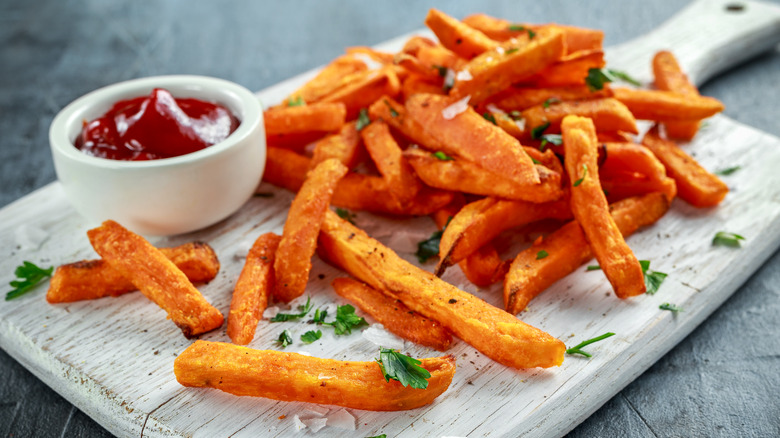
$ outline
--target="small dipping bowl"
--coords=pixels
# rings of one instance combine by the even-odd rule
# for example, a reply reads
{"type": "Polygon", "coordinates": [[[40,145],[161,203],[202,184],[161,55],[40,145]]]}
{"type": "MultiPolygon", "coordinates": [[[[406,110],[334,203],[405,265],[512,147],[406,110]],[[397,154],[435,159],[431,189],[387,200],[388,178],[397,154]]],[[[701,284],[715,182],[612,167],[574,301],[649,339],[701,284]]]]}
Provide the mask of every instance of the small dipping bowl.
{"type": "Polygon", "coordinates": [[[175,75],[143,78],[119,83],[96,90],[79,98],[64,108],[54,119],[50,128],[49,137],[56,173],[70,202],[80,214],[96,224],[111,219],[140,234],[158,236],[180,234],[210,226],[235,212],[250,198],[261,179],[265,167],[266,149],[262,107],[256,96],[244,87],[221,79],[199,76],[175,75]],[[240,122],[238,128],[223,141],[195,152],[176,157],[144,161],[120,161],[87,155],[74,147],[74,141],[81,131],[84,121],[90,121],[103,115],[118,101],[149,95],[154,88],[165,88],[176,98],[192,98],[224,105],[240,122]]]}

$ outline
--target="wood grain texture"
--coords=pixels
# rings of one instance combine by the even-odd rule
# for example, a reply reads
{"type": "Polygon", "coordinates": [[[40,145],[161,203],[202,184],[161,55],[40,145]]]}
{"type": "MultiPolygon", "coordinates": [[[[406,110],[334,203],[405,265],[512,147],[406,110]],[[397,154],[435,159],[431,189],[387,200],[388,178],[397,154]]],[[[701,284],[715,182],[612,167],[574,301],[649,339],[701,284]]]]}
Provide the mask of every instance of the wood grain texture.
{"type": "MultiPolygon", "coordinates": [[[[84,237],[84,232],[87,228],[86,224],[81,223],[81,220],[77,218],[71,218],[66,224],[61,227],[46,228],[48,229],[65,232],[68,235],[73,235],[73,237],[64,237],[60,236],[51,239],[46,244],[47,251],[50,246],[54,247],[63,246],[58,252],[54,251],[50,254],[47,252],[46,256],[51,262],[56,263],[73,260],[86,255],[92,256],[83,244],[83,240],[78,240],[84,237]]],[[[635,390],[633,393],[629,393],[619,399],[615,399],[615,401],[610,403],[610,406],[616,406],[616,411],[624,413],[627,416],[635,415],[636,410],[629,407],[633,404],[642,410],[642,406],[638,402],[651,402],[656,401],[661,396],[646,395],[639,396],[635,390]]],[[[51,226],[59,218],[67,217],[73,213],[68,210],[69,207],[64,202],[56,202],[49,206],[53,209],[59,208],[66,210],[63,212],[58,211],[53,213],[53,215],[46,218],[37,217],[32,218],[26,215],[25,220],[31,220],[30,223],[38,224],[42,224],[47,227],[51,226]]],[[[44,342],[47,340],[43,336],[47,334],[46,330],[38,328],[39,331],[25,332],[24,336],[31,342],[19,342],[20,348],[39,348],[44,345],[48,348],[49,347],[57,346],[58,345],[44,342]]],[[[243,415],[249,415],[249,417],[241,417],[244,418],[258,418],[261,416],[264,418],[274,419],[273,414],[275,412],[283,412],[289,414],[295,411],[295,406],[286,408],[290,410],[285,411],[271,407],[269,412],[262,412],[256,409],[258,406],[262,408],[262,407],[266,406],[261,403],[259,405],[255,405],[250,402],[250,409],[236,415],[240,417],[243,415]]],[[[56,359],[51,359],[60,364],[60,358],[70,355],[64,362],[77,364],[82,360],[87,360],[84,356],[79,357],[74,350],[69,353],[58,354],[56,359]]],[[[111,333],[121,337],[136,336],[136,329],[140,332],[140,329],[130,327],[132,325],[126,324],[111,333]]],[[[95,369],[105,365],[105,362],[102,365],[89,367],[84,373],[94,380],[102,384],[105,372],[96,372],[95,369]]],[[[7,239],[9,230],[13,229],[12,225],[18,224],[25,221],[9,221],[6,214],[1,215],[3,227],[1,234],[7,239]]],[[[146,337],[138,340],[141,342],[153,352],[152,349],[160,343],[163,337],[146,337]]],[[[735,192],[741,195],[742,191],[741,175],[735,174],[734,176],[727,179],[730,185],[736,185],[737,191],[735,192]]],[[[751,136],[747,136],[747,139],[753,141],[757,141],[762,144],[762,146],[772,150],[771,138],[767,137],[761,137],[755,138],[751,136]],[[761,143],[768,140],[770,140],[769,143],[761,143]]],[[[246,220],[251,217],[251,214],[263,209],[263,208],[257,206],[255,200],[245,208],[252,210],[244,216],[242,212],[242,217],[246,220]]],[[[167,408],[164,406],[157,410],[149,417],[149,421],[147,427],[151,428],[155,424],[158,422],[157,412],[162,412],[167,408]]],[[[761,156],[753,155],[749,158],[755,162],[762,162],[767,163],[771,162],[772,155],[768,156],[761,154],[761,156]]],[[[376,432],[385,431],[381,427],[383,423],[379,422],[371,425],[375,429],[361,429],[360,432],[364,432],[368,435],[375,430],[376,432]]],[[[79,312],[82,314],[93,309],[92,305],[84,307],[75,306],[68,308],[73,312],[79,312]]],[[[27,322],[40,325],[48,324],[48,320],[41,321],[41,315],[36,315],[35,318],[30,317],[27,322]]],[[[226,244],[221,247],[220,254],[225,260],[225,257],[230,258],[229,248],[231,248],[231,244],[226,244]]],[[[182,417],[177,421],[182,423],[189,420],[185,418],[181,410],[177,413],[172,407],[168,414],[174,416],[178,415],[182,417]]],[[[239,271],[231,272],[231,273],[226,277],[222,277],[222,282],[229,283],[235,279],[239,271]]],[[[149,401],[148,397],[145,399],[149,410],[156,408],[160,404],[168,398],[158,399],[160,403],[156,404],[149,401]]],[[[32,254],[21,251],[14,251],[13,253],[12,260],[6,261],[10,264],[18,260],[14,257],[32,254]]],[[[596,362],[588,362],[572,360],[569,360],[568,363],[579,363],[584,367],[591,367],[596,362]]],[[[226,416],[211,423],[219,422],[226,424],[232,424],[231,419],[236,417],[226,416]]],[[[416,435],[417,427],[419,422],[415,422],[415,427],[409,427],[404,434],[408,435],[416,435]]],[[[489,397],[477,397],[476,400],[486,404],[493,404],[493,399],[489,397]]],[[[559,302],[549,297],[545,305],[560,306],[563,301],[559,302]]],[[[690,215],[696,217],[699,212],[693,211],[688,211],[684,209],[679,213],[683,216],[690,215]]],[[[105,317],[108,315],[117,315],[107,309],[103,309],[98,312],[101,317],[105,317]]],[[[168,353],[180,351],[183,349],[183,345],[179,346],[168,346],[168,353]]],[[[238,229],[245,230],[245,228],[237,227],[232,218],[224,224],[235,228],[233,230],[238,229]]],[[[70,421],[70,418],[67,409],[62,417],[63,423],[70,421]]],[[[52,189],[50,193],[46,196],[61,197],[61,193],[58,194],[56,189],[52,189]]],[[[659,371],[650,376],[649,379],[658,380],[660,375],[664,374],[659,371]]],[[[758,284],[753,286],[754,289],[758,291],[766,288],[765,284],[758,284]]],[[[257,430],[264,430],[271,431],[271,428],[276,427],[275,431],[279,431],[281,429],[273,424],[264,429],[261,428],[257,430]]],[[[148,380],[151,384],[159,384],[160,379],[149,377],[148,380]]],[[[736,140],[741,144],[746,143],[746,138],[740,136],[740,137],[731,140],[736,140]]],[[[45,196],[42,198],[40,196],[33,199],[36,203],[40,203],[42,199],[47,200],[50,199],[45,196]]],[[[722,162],[718,160],[711,160],[707,162],[710,165],[717,165],[722,162]]],[[[73,400],[75,397],[64,389],[61,392],[73,400]]],[[[9,244],[4,247],[13,247],[13,240],[6,240],[2,243],[9,244]]],[[[91,390],[91,394],[102,397],[99,390],[91,390]]],[[[381,230],[377,227],[372,230],[372,234],[381,234],[381,230]]],[[[743,271],[752,271],[757,265],[753,264],[748,267],[743,271]]],[[[568,303],[563,306],[574,306],[578,307],[585,304],[568,303]]],[[[732,335],[729,339],[733,342],[739,342],[739,338],[732,335]]],[[[30,365],[28,361],[22,360],[25,366],[31,367],[36,370],[35,366],[30,365]]],[[[702,383],[707,387],[713,387],[713,382],[708,382],[706,381],[702,383]]],[[[97,417],[95,409],[86,411],[91,415],[97,417]]],[[[768,282],[775,277],[770,274],[765,274],[768,282]]],[[[320,287],[324,287],[325,282],[320,286],[315,280],[316,285],[311,286],[315,289],[320,287]]],[[[110,308],[116,306],[118,304],[103,304],[104,307],[110,308]]],[[[672,362],[671,364],[675,366],[684,366],[684,363],[672,362]]],[[[589,404],[587,408],[593,410],[598,404],[589,404]]],[[[10,272],[6,265],[3,265],[3,270],[1,271],[6,273],[10,272]]],[[[71,339],[70,351],[74,349],[75,341],[71,339]]],[[[646,365],[645,365],[635,369],[637,375],[646,365]]],[[[739,427],[739,423],[729,422],[726,424],[730,424],[734,427],[739,427]]],[[[226,308],[226,300],[220,308],[223,312],[226,308]]],[[[468,360],[461,360],[461,362],[467,362],[462,365],[469,368],[468,360]]],[[[728,309],[724,309],[718,313],[728,314],[729,310],[728,309]]],[[[140,373],[130,374],[130,376],[143,377],[140,373]]],[[[279,224],[276,225],[277,228],[273,228],[273,225],[263,224],[269,226],[269,229],[278,229],[279,224]]],[[[749,249],[751,253],[755,252],[756,247],[752,246],[749,249]]],[[[495,420],[500,418],[500,416],[492,416],[489,420],[495,420]]],[[[750,398],[745,398],[744,401],[746,405],[750,403],[750,398]]],[[[656,266],[655,261],[653,267],[662,270],[662,265],[656,266]]],[[[580,330],[575,331],[578,337],[573,339],[578,340],[580,335],[580,330]]],[[[89,346],[102,345],[99,343],[94,343],[94,342],[87,345],[89,346]]],[[[195,394],[196,399],[201,396],[206,396],[205,392],[204,394],[195,394]]],[[[555,376],[547,375],[547,378],[556,379],[559,377],[555,376]]],[[[774,210],[767,210],[766,215],[771,215],[774,210]]],[[[24,305],[31,305],[32,300],[27,300],[24,305]]],[[[68,325],[74,323],[73,319],[71,314],[71,319],[68,321],[68,325]]],[[[276,194],[278,196],[285,196],[285,192],[281,192],[276,194]]],[[[325,351],[328,355],[338,354],[334,352],[325,351]]],[[[373,351],[366,353],[362,353],[369,356],[374,354],[373,351]]],[[[37,375],[42,375],[44,371],[36,371],[37,375]]],[[[523,398],[525,401],[527,392],[523,391],[523,398]]],[[[643,413],[646,417],[648,414],[648,410],[643,410],[643,413]]],[[[218,396],[215,403],[219,403],[222,401],[218,396]]],[[[189,413],[186,415],[192,415],[192,417],[196,417],[196,413],[189,413]]],[[[31,207],[28,205],[19,208],[27,209],[31,207]]],[[[713,348],[716,346],[710,345],[706,345],[707,348],[713,348]]],[[[470,369],[470,373],[476,373],[475,369],[470,369]]],[[[739,269],[744,266],[740,265],[735,267],[735,269],[739,269]]],[[[0,280],[5,281],[9,279],[9,278],[4,277],[0,280]]],[[[129,303],[137,306],[143,303],[133,303],[129,303]]],[[[295,63],[293,62],[290,68],[295,68],[295,63]]],[[[761,210],[761,216],[765,215],[765,211],[761,210]]],[[[733,271],[729,270],[724,275],[730,274],[733,271]]],[[[12,330],[13,333],[19,333],[19,330],[12,330]]],[[[122,432],[112,428],[112,430],[118,433],[122,432]]],[[[754,311],[759,312],[763,311],[761,308],[754,311]]],[[[114,345],[122,345],[119,342],[115,342],[114,345]]],[[[38,366],[39,369],[46,368],[45,366],[38,366]]],[[[3,314],[3,321],[6,321],[5,314],[3,314]]],[[[487,382],[483,378],[480,382],[481,383],[487,382]]],[[[407,425],[411,423],[412,420],[407,420],[407,425]]],[[[490,435],[498,434],[498,430],[497,432],[490,433],[490,435]]],[[[776,197],[776,195],[770,194],[769,197],[776,197]]],[[[653,418],[650,418],[650,424],[652,425],[653,418]]],[[[655,418],[656,422],[660,421],[660,418],[655,418]]],[[[662,228],[655,229],[652,231],[662,230],[662,228]]],[[[654,411],[650,410],[649,414],[652,415],[654,411]]],[[[703,260],[697,260],[697,263],[705,261],[703,260]]],[[[450,430],[448,428],[446,433],[450,434],[450,430]]],[[[230,242],[223,239],[224,243],[228,243],[230,242]]],[[[361,417],[362,421],[362,413],[357,412],[361,417]]],[[[459,374],[463,372],[463,369],[459,370],[459,374]]],[[[631,429],[636,433],[638,433],[634,431],[642,429],[631,429]]],[[[254,222],[256,218],[252,218],[250,219],[254,222]]],[[[675,205],[676,210],[680,205],[675,205]]],[[[14,210],[14,215],[19,210],[14,210]]],[[[771,236],[767,236],[767,240],[772,237],[771,236]]],[[[592,291],[590,295],[596,295],[592,291]]],[[[39,308],[40,311],[47,308],[39,308]]],[[[531,312],[536,311],[532,307],[531,312]]],[[[698,148],[693,151],[699,152],[698,148]]],[[[250,425],[255,423],[249,421],[250,425]]],[[[763,74],[759,70],[758,74],[763,74]]],[[[281,331],[281,327],[276,330],[281,331]]],[[[2,348],[7,348],[4,344],[2,348]]],[[[599,353],[601,353],[602,349],[599,349],[599,353]]],[[[706,404],[706,399],[702,401],[706,404]]],[[[580,289],[579,284],[576,288],[580,289]]],[[[584,332],[581,336],[585,337],[584,332]]],[[[593,402],[592,398],[588,401],[593,402]]],[[[480,430],[483,431],[487,429],[485,428],[480,430]]],[[[701,153],[706,155],[705,151],[701,153]]],[[[206,234],[211,233],[208,230],[206,234]]],[[[252,238],[247,235],[246,238],[252,238]]],[[[724,375],[724,381],[727,376],[724,375]]],[[[720,133],[719,129],[716,134],[720,133]]],[[[290,198],[286,201],[289,203],[290,198]]],[[[744,255],[744,253],[740,253],[740,255],[744,255]]],[[[573,282],[569,284],[577,284],[573,282]]],[[[760,327],[756,327],[756,329],[760,329],[760,327]]],[[[771,357],[771,349],[769,353],[771,357]]],[[[170,360],[172,364],[172,356],[170,360]]],[[[140,360],[137,362],[145,362],[140,360]]],[[[192,403],[191,399],[188,403],[192,403]]],[[[465,402],[462,406],[466,406],[465,402]]],[[[744,411],[744,407],[740,409],[744,411]]],[[[55,418],[52,422],[56,422],[55,418]]],[[[354,341],[359,342],[359,339],[354,341]]],[[[740,408],[737,408],[738,413],[740,408]]],[[[0,429],[1,432],[5,429],[0,429]]],[[[432,231],[432,227],[431,229],[427,231],[432,231]]],[[[700,248],[699,251],[704,250],[700,248]]],[[[731,286],[736,287],[736,285],[732,285],[731,286]]],[[[163,354],[161,351],[159,355],[163,354]]],[[[495,384],[496,380],[492,382],[495,384]]],[[[473,367],[476,368],[477,364],[473,367]]],[[[259,419],[254,422],[260,421],[259,419]]],[[[777,202],[775,200],[771,202],[777,202]]],[[[744,275],[748,275],[746,272],[744,275]]],[[[641,427],[639,424],[637,427],[641,427]]],[[[243,434],[244,430],[241,431],[243,434]]],[[[694,257],[695,259],[698,255],[694,257]]],[[[161,416],[160,418],[165,418],[161,416]]]]}

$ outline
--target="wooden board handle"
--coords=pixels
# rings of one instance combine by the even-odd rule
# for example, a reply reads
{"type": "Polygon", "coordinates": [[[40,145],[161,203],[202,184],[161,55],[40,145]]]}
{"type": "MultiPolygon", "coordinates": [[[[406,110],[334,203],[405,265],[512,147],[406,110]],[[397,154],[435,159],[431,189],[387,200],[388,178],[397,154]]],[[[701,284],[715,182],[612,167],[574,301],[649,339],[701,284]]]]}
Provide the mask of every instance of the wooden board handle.
{"type": "Polygon", "coordinates": [[[681,66],[695,84],[700,85],[716,75],[776,46],[780,41],[780,6],[745,0],[696,0],[652,32],[623,44],[607,49],[607,67],[619,69],[623,66],[647,65],[640,71],[626,71],[644,83],[652,83],[652,75],[650,63],[653,55],[660,50],[670,50],[678,59],[681,66]]]}

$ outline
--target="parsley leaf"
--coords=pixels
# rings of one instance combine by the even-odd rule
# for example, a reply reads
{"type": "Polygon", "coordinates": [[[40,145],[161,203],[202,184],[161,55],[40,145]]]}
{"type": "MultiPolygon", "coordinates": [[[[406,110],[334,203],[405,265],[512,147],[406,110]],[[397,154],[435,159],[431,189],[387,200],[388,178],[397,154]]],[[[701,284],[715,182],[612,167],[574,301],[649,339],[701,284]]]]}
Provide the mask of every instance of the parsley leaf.
{"type": "Polygon", "coordinates": [[[660,272],[652,271],[649,269],[650,261],[646,260],[640,260],[639,262],[642,268],[643,275],[646,287],[646,294],[650,295],[654,295],[656,293],[667,276],[667,274],[660,272]]]}
{"type": "Polygon", "coordinates": [[[445,161],[450,161],[455,159],[453,158],[442,151],[438,151],[432,154],[432,155],[440,160],[445,161]]]}
{"type": "Polygon", "coordinates": [[[587,265],[586,271],[590,271],[601,270],[601,269],[600,265],[589,265],[588,267],[587,265]]]}
{"type": "Polygon", "coordinates": [[[293,342],[292,336],[288,330],[284,330],[279,336],[277,340],[275,341],[279,346],[283,348],[287,346],[292,344],[293,342]]]}
{"type": "Polygon", "coordinates": [[[299,313],[292,314],[278,313],[272,318],[271,317],[270,322],[283,322],[292,320],[304,317],[308,314],[312,307],[312,305],[309,296],[305,305],[299,305],[298,307],[299,313]]]}
{"type": "Polygon", "coordinates": [[[356,125],[356,131],[360,131],[370,124],[371,122],[366,108],[362,108],[359,113],[358,119],[356,125]]]}
{"type": "Polygon", "coordinates": [[[532,139],[537,140],[541,138],[544,131],[550,126],[550,122],[549,121],[532,129],[531,133],[532,139]]]}
{"type": "Polygon", "coordinates": [[[336,320],[330,323],[323,323],[326,325],[330,325],[334,327],[336,335],[351,334],[353,329],[367,324],[364,318],[360,317],[355,314],[355,308],[351,305],[347,304],[342,306],[337,306],[337,311],[336,320]]]}
{"type": "Polygon", "coordinates": [[[609,332],[602,335],[582,342],[574,347],[568,349],[564,352],[571,355],[578,354],[582,355],[586,357],[592,357],[592,355],[586,352],[581,350],[584,347],[590,344],[597,342],[615,335],[615,333],[609,332]]]}
{"type": "Polygon", "coordinates": [[[335,213],[341,218],[345,220],[354,225],[355,225],[354,218],[355,218],[355,214],[345,209],[341,208],[336,208],[335,213]]]}
{"type": "Polygon", "coordinates": [[[14,288],[6,294],[5,300],[7,301],[18,297],[33,289],[39,283],[52,275],[54,268],[53,266],[46,269],[41,268],[34,264],[28,261],[23,261],[22,265],[18,266],[14,272],[17,279],[10,282],[10,286],[14,288]]]}
{"type": "Polygon", "coordinates": [[[386,434],[382,434],[380,435],[379,435],[368,437],[365,438],[387,438],[386,434]]]}
{"type": "Polygon", "coordinates": [[[392,118],[393,117],[394,118],[398,116],[399,114],[392,106],[387,99],[384,99],[384,102],[389,109],[392,118]]]}
{"type": "Polygon", "coordinates": [[[433,65],[432,68],[437,69],[438,73],[440,77],[444,77],[448,74],[447,73],[448,68],[443,66],[435,65],[433,65]]]}
{"type": "Polygon", "coordinates": [[[543,108],[550,108],[548,107],[552,104],[560,103],[562,101],[558,98],[553,97],[549,98],[543,103],[543,108]]]}
{"type": "Polygon", "coordinates": [[[327,310],[321,309],[317,309],[315,312],[313,319],[309,321],[310,323],[323,324],[327,315],[327,310]]]}
{"type": "Polygon", "coordinates": [[[527,31],[529,38],[529,40],[533,39],[536,35],[536,32],[535,32],[529,28],[525,27],[524,25],[514,24],[510,25],[508,29],[511,31],[527,31]]]}
{"type": "Polygon", "coordinates": [[[396,350],[380,348],[380,357],[376,360],[380,367],[387,382],[391,379],[399,381],[404,387],[411,386],[412,388],[425,389],[428,385],[428,380],[431,376],[430,372],[419,366],[421,361],[402,354],[396,350]]]}
{"type": "Polygon", "coordinates": [[[514,48],[510,48],[505,51],[504,53],[507,55],[517,52],[519,49],[515,47],[514,48]]]}
{"type": "Polygon", "coordinates": [[[497,123],[495,118],[493,114],[489,112],[486,112],[482,114],[483,118],[495,125],[497,126],[497,123]]]}
{"type": "Polygon", "coordinates": [[[302,96],[298,96],[294,99],[289,99],[287,102],[287,107],[304,106],[306,105],[305,101],[303,100],[302,96]]]}
{"type": "Polygon", "coordinates": [[[536,256],[536,260],[538,260],[546,258],[549,254],[548,252],[544,250],[539,250],[541,251],[538,251],[536,256]]]}
{"type": "Polygon", "coordinates": [[[642,85],[641,83],[629,75],[625,72],[611,69],[607,69],[607,74],[611,76],[624,82],[626,82],[638,87],[642,85]]]}
{"type": "Polygon", "coordinates": [[[727,176],[732,174],[741,169],[741,166],[735,166],[731,167],[715,171],[715,175],[727,176]]]}
{"type": "Polygon", "coordinates": [[[584,180],[587,175],[588,170],[587,165],[583,164],[583,170],[582,177],[574,182],[573,185],[573,187],[578,187],[584,180]]]}
{"type": "Polygon", "coordinates": [[[717,232],[712,241],[713,246],[721,245],[736,248],[741,247],[740,240],[745,240],[745,238],[739,234],[722,231],[717,232]]]}
{"type": "Polygon", "coordinates": [[[520,111],[516,110],[512,110],[509,114],[509,115],[513,120],[517,120],[522,119],[522,114],[520,111]]]}
{"type": "Polygon", "coordinates": [[[611,78],[605,74],[603,70],[598,68],[592,68],[588,70],[588,72],[585,81],[590,91],[602,90],[606,82],[613,82],[611,78]]]}
{"type": "Polygon", "coordinates": [[[671,311],[675,313],[684,311],[684,309],[674,304],[668,303],[664,303],[659,306],[659,309],[671,311]]]}
{"type": "Polygon", "coordinates": [[[540,145],[540,151],[544,151],[547,145],[547,144],[562,145],[562,134],[546,134],[541,136],[542,141],[540,145]]]}
{"type": "Polygon", "coordinates": [[[307,344],[310,344],[321,338],[322,334],[323,333],[319,330],[315,331],[308,331],[302,335],[301,336],[301,341],[307,344]]]}

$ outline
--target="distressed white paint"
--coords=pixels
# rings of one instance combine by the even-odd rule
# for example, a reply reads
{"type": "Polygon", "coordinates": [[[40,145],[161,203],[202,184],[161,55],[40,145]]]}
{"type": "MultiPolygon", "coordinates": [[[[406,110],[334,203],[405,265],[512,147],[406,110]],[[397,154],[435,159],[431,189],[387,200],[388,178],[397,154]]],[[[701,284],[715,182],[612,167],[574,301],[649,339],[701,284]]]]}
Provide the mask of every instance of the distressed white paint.
{"type": "MultiPolygon", "coordinates": [[[[601,272],[577,271],[534,300],[520,318],[564,340],[569,346],[609,330],[618,335],[588,348],[594,358],[568,357],[559,369],[516,371],[490,361],[460,340],[450,350],[458,359],[457,373],[450,389],[432,405],[408,412],[384,413],[350,410],[357,417],[358,435],[419,436],[555,436],[570,430],[661,357],[733,293],[780,243],[780,140],[717,115],[687,148],[705,167],[713,170],[741,164],[742,170],[724,178],[732,190],[719,208],[699,211],[676,200],[670,213],[654,226],[628,239],[639,258],[653,260],[652,268],[670,274],[658,294],[621,301],[614,297],[601,272]],[[741,250],[709,246],[713,235],[721,229],[739,233],[748,238],[741,250]],[[657,309],[666,300],[686,309],[677,315],[657,309]]],[[[284,436],[297,434],[292,417],[306,414],[307,405],[237,397],[212,390],[184,388],[174,381],[172,361],[189,343],[157,307],[137,293],[94,301],[51,306],[44,301],[42,289],[0,306],[0,346],[49,385],[112,432],[121,436],[284,436]]],[[[742,51],[746,41],[777,39],[780,27],[777,11],[750,3],[738,26],[729,21],[735,16],[721,13],[724,1],[701,2],[683,12],[680,27],[697,30],[693,34],[668,26],[632,46],[645,48],[632,52],[622,46],[609,55],[612,65],[648,80],[650,50],[671,46],[698,81],[727,66],[724,62],[742,51]]],[[[0,210],[0,248],[14,248],[14,230],[24,224],[44,229],[51,235],[40,250],[18,249],[0,263],[0,283],[7,283],[15,266],[26,259],[46,266],[95,257],[84,232],[94,224],[85,223],[66,202],[60,185],[55,182],[0,210]]],[[[227,315],[231,291],[243,263],[232,255],[267,230],[281,231],[292,194],[263,184],[261,191],[274,193],[273,198],[254,198],[236,215],[208,229],[187,235],[153,241],[161,246],[197,239],[211,243],[224,265],[217,279],[199,289],[218,308],[227,315]]],[[[292,349],[316,356],[356,360],[373,360],[377,348],[357,334],[337,339],[325,329],[322,340],[311,345],[296,344],[292,349]]],[[[401,222],[358,212],[357,223],[386,243],[396,233],[409,227],[436,229],[427,217],[401,222]]],[[[330,280],[344,274],[315,258],[308,290],[316,305],[342,301],[329,289],[330,280]]],[[[282,330],[289,329],[296,339],[310,327],[298,322],[271,324],[262,320],[252,347],[267,349],[282,330]]],[[[469,284],[456,267],[444,279],[500,307],[500,285],[482,291],[469,284]]],[[[312,75],[307,73],[259,93],[266,104],[278,101],[312,75]]],[[[433,356],[436,352],[407,343],[413,356],[433,356]]],[[[202,338],[227,342],[224,328],[202,338]]],[[[326,427],[317,436],[342,436],[344,431],[326,427]]],[[[406,36],[384,44],[386,50],[398,50],[406,36]]]]}

